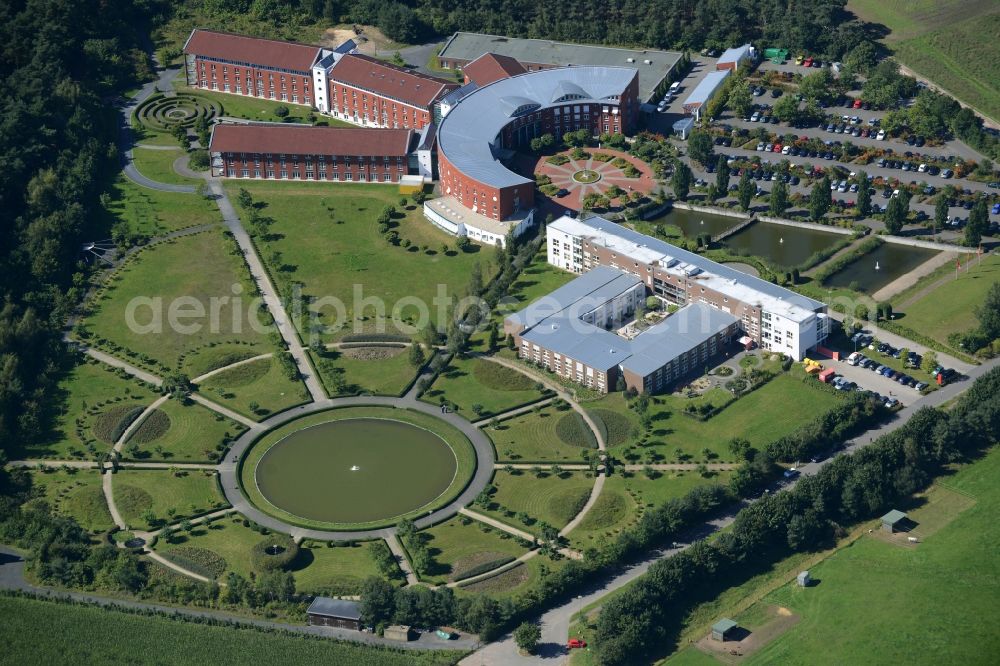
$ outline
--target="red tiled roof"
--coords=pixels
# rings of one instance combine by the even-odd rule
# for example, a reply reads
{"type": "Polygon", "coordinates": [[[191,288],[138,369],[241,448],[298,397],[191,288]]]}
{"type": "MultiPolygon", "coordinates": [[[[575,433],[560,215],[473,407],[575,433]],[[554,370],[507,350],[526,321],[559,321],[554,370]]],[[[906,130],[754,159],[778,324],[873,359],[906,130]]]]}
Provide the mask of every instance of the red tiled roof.
{"type": "Polygon", "coordinates": [[[342,57],[331,70],[330,77],[331,81],[370,91],[385,97],[402,101],[420,107],[427,107],[446,92],[458,87],[458,84],[439,78],[415,72],[389,64],[371,57],[357,54],[349,54],[342,57]]]}
{"type": "Polygon", "coordinates": [[[408,129],[346,128],[307,126],[302,125],[218,124],[214,128],[210,144],[210,152],[280,153],[310,155],[382,156],[407,156],[413,131],[408,129]]]}
{"type": "Polygon", "coordinates": [[[471,81],[481,87],[498,80],[525,73],[525,68],[515,59],[508,56],[491,53],[486,53],[464,66],[462,70],[467,82],[471,81]]]}
{"type": "Polygon", "coordinates": [[[321,47],[289,42],[258,38],[224,32],[195,29],[185,45],[183,52],[210,58],[249,63],[270,68],[308,72],[315,61],[321,47]]]}

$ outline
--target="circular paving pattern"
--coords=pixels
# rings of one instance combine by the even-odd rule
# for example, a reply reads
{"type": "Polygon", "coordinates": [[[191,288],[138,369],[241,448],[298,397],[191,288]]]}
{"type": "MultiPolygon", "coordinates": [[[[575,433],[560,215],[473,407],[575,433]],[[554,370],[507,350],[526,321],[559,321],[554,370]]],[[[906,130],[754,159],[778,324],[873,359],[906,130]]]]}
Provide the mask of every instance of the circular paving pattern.
{"type": "Polygon", "coordinates": [[[573,180],[579,183],[586,184],[594,183],[598,181],[602,178],[601,174],[593,170],[586,169],[575,172],[572,176],[573,180]]]}
{"type": "Polygon", "coordinates": [[[613,199],[611,209],[620,210],[626,195],[631,201],[636,192],[646,195],[652,193],[656,186],[651,167],[637,158],[622,151],[606,148],[588,148],[589,157],[574,159],[570,150],[559,153],[569,160],[562,164],[552,164],[546,157],[538,158],[530,165],[525,163],[524,168],[534,175],[542,174],[549,178],[554,191],[566,190],[555,200],[560,207],[578,210],[583,208],[584,199],[589,196],[603,195],[613,199]],[[637,177],[628,177],[627,172],[637,177]]]}
{"type": "Polygon", "coordinates": [[[175,127],[192,127],[200,117],[209,120],[222,115],[223,110],[221,105],[216,101],[197,95],[189,93],[179,93],[172,97],[160,96],[155,96],[140,105],[136,110],[136,115],[141,123],[151,129],[162,131],[169,130],[175,127]]]}

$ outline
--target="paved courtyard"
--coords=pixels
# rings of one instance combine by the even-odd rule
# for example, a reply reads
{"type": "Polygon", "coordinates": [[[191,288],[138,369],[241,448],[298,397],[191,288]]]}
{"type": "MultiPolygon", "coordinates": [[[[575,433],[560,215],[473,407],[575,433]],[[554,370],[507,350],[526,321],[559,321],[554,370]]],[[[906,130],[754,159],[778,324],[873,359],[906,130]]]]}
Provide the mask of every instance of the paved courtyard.
{"type": "Polygon", "coordinates": [[[578,211],[583,208],[582,201],[589,193],[604,194],[614,185],[629,194],[636,191],[648,194],[654,190],[655,183],[651,169],[647,164],[621,151],[602,148],[587,148],[589,154],[606,154],[623,159],[635,166],[641,172],[638,178],[631,178],[625,175],[624,168],[611,163],[615,160],[602,161],[591,158],[577,160],[572,158],[569,151],[559,153],[571,159],[563,165],[556,165],[549,162],[543,157],[533,162],[530,167],[532,173],[550,176],[554,187],[568,191],[564,197],[553,197],[562,206],[578,211]]]}

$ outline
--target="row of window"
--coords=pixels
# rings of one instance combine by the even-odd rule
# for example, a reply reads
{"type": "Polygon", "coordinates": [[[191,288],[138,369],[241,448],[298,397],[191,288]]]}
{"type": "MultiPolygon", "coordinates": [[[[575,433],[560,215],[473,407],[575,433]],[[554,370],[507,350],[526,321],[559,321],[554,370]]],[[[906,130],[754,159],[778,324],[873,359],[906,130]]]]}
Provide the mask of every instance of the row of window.
{"type": "MultiPolygon", "coordinates": [[[[358,164],[363,165],[369,160],[373,166],[377,166],[377,162],[382,161],[383,165],[388,169],[392,160],[389,156],[372,156],[368,158],[364,156],[309,155],[305,156],[295,154],[291,156],[293,167],[297,167],[299,162],[303,161],[307,168],[311,168],[313,161],[317,162],[322,170],[328,161],[336,169],[338,162],[348,166],[355,160],[358,164]]],[[[275,153],[267,153],[263,154],[243,152],[239,153],[226,153],[225,158],[230,163],[241,161],[245,163],[252,161],[259,167],[263,160],[271,166],[275,159],[275,153]]],[[[285,154],[278,154],[278,160],[282,167],[286,165],[289,157],[285,154]]],[[[395,162],[396,166],[402,166],[402,156],[395,156],[395,162]]]]}
{"type": "MultiPolygon", "coordinates": [[[[276,171],[271,169],[264,171],[260,169],[254,169],[252,178],[262,178],[265,173],[267,179],[276,179],[280,174],[280,179],[303,180],[298,171],[292,171],[290,176],[287,170],[276,171]]],[[[329,172],[322,171],[318,173],[307,169],[304,180],[317,180],[340,181],[340,175],[336,170],[329,172]]],[[[227,168],[227,176],[231,178],[251,178],[251,170],[247,169],[238,170],[233,168],[227,168]]],[[[363,182],[379,182],[378,174],[373,173],[369,176],[364,172],[358,172],[356,181],[363,182]]],[[[394,182],[391,172],[387,172],[382,175],[381,182],[394,182]]],[[[348,171],[344,175],[344,181],[355,181],[353,172],[348,171]]]]}

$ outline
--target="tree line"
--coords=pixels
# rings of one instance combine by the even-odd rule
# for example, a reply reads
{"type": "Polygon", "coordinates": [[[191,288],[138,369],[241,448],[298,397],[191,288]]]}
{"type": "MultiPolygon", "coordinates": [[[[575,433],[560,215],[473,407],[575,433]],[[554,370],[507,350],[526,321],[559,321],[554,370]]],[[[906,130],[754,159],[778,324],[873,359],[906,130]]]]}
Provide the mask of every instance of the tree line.
{"type": "Polygon", "coordinates": [[[609,665],[648,660],[675,640],[687,612],[698,602],[715,597],[718,592],[794,552],[814,550],[831,545],[847,526],[875,517],[926,486],[950,463],[970,460],[995,442],[1000,426],[1000,403],[996,399],[1000,386],[1000,369],[994,369],[978,380],[950,411],[923,407],[906,424],[853,454],[839,456],[821,469],[817,475],[801,479],[793,489],[767,496],[739,512],[731,528],[711,541],[699,541],[680,554],[652,565],[647,575],[605,604],[596,623],[594,639],[597,662],[609,665]]]}

